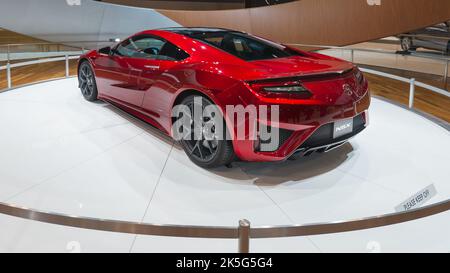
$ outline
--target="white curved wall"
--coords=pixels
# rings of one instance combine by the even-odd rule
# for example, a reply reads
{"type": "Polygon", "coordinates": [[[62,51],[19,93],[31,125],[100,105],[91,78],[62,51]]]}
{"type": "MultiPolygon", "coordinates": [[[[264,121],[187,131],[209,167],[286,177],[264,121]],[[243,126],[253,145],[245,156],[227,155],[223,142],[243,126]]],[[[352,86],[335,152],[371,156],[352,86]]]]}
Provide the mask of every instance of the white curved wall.
{"type": "Polygon", "coordinates": [[[179,24],[172,20],[151,9],[128,7],[87,0],[1,0],[0,15],[0,27],[16,32],[49,41],[57,42],[62,41],[84,41],[107,40],[111,38],[123,38],[142,30],[166,27],[180,26],[179,24]]]}

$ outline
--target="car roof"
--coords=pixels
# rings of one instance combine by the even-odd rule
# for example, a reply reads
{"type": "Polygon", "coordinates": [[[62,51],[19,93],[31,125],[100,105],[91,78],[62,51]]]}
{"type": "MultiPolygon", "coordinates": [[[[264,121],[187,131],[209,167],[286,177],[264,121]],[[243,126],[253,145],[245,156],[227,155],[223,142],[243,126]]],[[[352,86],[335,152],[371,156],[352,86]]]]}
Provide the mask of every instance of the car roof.
{"type": "Polygon", "coordinates": [[[239,31],[222,28],[201,27],[172,27],[170,28],[163,28],[159,29],[159,30],[171,32],[188,36],[203,33],[226,32],[241,32],[239,31]]]}

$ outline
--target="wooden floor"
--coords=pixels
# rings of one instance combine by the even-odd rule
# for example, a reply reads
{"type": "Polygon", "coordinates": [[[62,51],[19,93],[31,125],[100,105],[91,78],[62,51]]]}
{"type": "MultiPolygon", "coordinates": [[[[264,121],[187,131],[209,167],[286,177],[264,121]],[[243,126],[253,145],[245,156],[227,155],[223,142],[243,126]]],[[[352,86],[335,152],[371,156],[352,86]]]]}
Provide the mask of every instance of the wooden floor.
{"type": "Polygon", "coordinates": [[[418,81],[449,91],[450,91],[450,77],[447,78],[447,83],[445,83],[443,76],[423,73],[398,69],[377,66],[359,65],[357,66],[375,70],[395,75],[406,78],[414,78],[418,81]]]}
{"type": "MultiPolygon", "coordinates": [[[[430,114],[443,120],[450,122],[450,99],[446,97],[428,90],[416,86],[414,108],[430,114]]],[[[372,95],[377,95],[402,104],[404,105],[408,105],[409,97],[409,84],[386,78],[369,74],[365,74],[370,84],[370,90],[372,91],[372,95]]]]}
{"type": "MultiPolygon", "coordinates": [[[[64,62],[56,62],[52,63],[42,64],[18,68],[12,70],[12,78],[13,86],[17,86],[54,78],[64,77],[65,73],[65,66],[64,62]]],[[[373,95],[377,95],[402,104],[407,106],[409,95],[409,85],[395,80],[369,74],[365,74],[370,84],[370,88],[373,95]]],[[[416,91],[415,108],[444,120],[450,123],[450,100],[446,97],[418,87],[416,91]]],[[[0,90],[5,89],[7,84],[5,79],[6,77],[5,71],[1,71],[0,76],[0,90]]],[[[76,61],[72,59],[70,67],[70,75],[76,76],[76,61]]]]}
{"type": "MultiPolygon", "coordinates": [[[[51,79],[60,78],[65,76],[65,64],[64,60],[59,62],[54,62],[41,64],[15,68],[11,70],[12,79],[12,83],[13,87],[51,79]]],[[[7,89],[6,71],[0,71],[0,90],[7,89]]],[[[77,60],[70,60],[70,75],[76,76],[77,72],[77,60]]]]}

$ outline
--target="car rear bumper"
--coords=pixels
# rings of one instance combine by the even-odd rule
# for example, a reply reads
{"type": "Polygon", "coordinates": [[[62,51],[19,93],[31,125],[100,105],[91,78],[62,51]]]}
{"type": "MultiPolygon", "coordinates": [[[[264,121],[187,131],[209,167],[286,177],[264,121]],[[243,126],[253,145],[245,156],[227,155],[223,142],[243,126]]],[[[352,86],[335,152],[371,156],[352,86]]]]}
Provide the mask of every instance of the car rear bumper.
{"type": "Polygon", "coordinates": [[[368,110],[370,103],[370,95],[368,91],[359,101],[349,104],[338,106],[334,105],[330,106],[316,105],[280,105],[280,116],[278,125],[279,131],[279,143],[277,149],[269,152],[265,151],[258,151],[255,140],[234,140],[233,142],[236,153],[241,160],[246,161],[283,161],[295,154],[303,155],[307,156],[314,152],[326,152],[343,145],[351,138],[363,131],[368,126],[368,110]],[[333,138],[333,126],[336,121],[351,119],[353,117],[353,125],[352,132],[337,138],[333,138]]]}

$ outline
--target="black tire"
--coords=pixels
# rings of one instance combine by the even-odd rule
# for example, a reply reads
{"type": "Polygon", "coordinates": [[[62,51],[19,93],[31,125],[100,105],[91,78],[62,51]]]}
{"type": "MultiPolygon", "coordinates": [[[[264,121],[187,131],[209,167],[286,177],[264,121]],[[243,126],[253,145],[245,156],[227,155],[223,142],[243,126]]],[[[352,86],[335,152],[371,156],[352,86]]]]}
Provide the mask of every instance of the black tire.
{"type": "MultiPolygon", "coordinates": [[[[186,153],[192,162],[201,167],[206,168],[214,168],[231,164],[235,157],[232,141],[227,138],[228,132],[224,121],[223,123],[224,127],[223,132],[223,136],[217,140],[210,141],[206,140],[202,129],[201,140],[181,140],[180,143],[186,153]]],[[[193,107],[196,98],[200,99],[203,105],[201,106],[214,105],[210,100],[202,96],[194,95],[190,95],[181,101],[181,105],[185,105],[189,107],[191,114],[190,118],[191,122],[191,130],[193,133],[193,120],[192,115],[193,111],[192,105],[193,107]]],[[[202,125],[206,118],[202,116],[202,125]]],[[[223,116],[219,117],[223,120],[223,116]]],[[[201,128],[205,128],[203,124],[201,128]]]]}
{"type": "Polygon", "coordinates": [[[81,91],[81,92],[85,99],[92,102],[97,100],[98,98],[98,92],[94,73],[88,61],[83,61],[80,66],[79,69],[78,73],[79,87],[81,91]]]}

